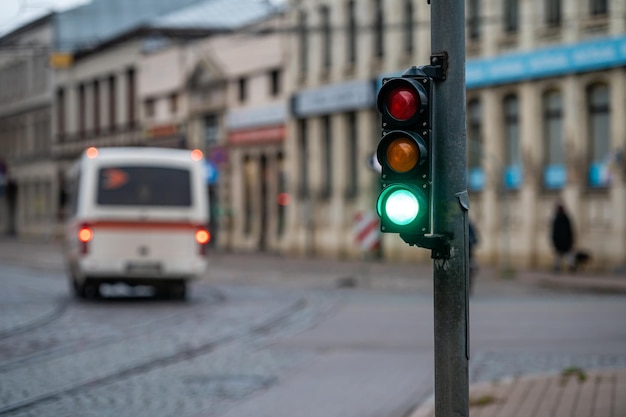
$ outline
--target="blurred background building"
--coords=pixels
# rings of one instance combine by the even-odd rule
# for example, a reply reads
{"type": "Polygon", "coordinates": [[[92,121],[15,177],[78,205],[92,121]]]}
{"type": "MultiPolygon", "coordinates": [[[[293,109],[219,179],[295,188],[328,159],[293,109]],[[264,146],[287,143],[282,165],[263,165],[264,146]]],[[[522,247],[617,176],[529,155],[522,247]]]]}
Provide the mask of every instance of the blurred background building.
{"type": "MultiPolygon", "coordinates": [[[[146,145],[203,149],[207,159],[207,192],[211,193],[213,244],[224,250],[266,250],[280,253],[349,258],[364,256],[355,229],[357,221],[373,213],[380,186],[373,156],[381,131],[375,96],[383,78],[430,61],[430,9],[422,0],[290,0],[279,5],[259,0],[246,0],[246,5],[226,0],[147,0],[132,2],[95,0],[89,4],[41,18],[0,37],[0,166],[3,186],[0,201],[0,225],[2,232],[53,237],[63,213],[62,177],[68,164],[87,146],[146,145]]],[[[551,266],[550,224],[556,202],[563,201],[572,216],[578,246],[592,251],[594,266],[609,269],[626,264],[626,168],[623,161],[626,142],[626,4],[621,0],[466,0],[468,186],[472,205],[470,215],[480,233],[479,261],[495,265],[535,267],[551,266]]],[[[394,235],[375,236],[375,255],[390,260],[427,261],[430,252],[409,247],[394,235]]]]}

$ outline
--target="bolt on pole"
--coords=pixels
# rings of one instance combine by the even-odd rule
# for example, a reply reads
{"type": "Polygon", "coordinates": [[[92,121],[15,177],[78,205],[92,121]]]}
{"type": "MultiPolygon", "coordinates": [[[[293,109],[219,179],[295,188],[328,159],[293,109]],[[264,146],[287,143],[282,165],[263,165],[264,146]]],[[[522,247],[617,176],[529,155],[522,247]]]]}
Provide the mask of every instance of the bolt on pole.
{"type": "Polygon", "coordinates": [[[468,214],[469,204],[466,187],[465,65],[465,6],[463,0],[431,0],[431,51],[434,56],[445,56],[448,62],[444,63],[446,74],[445,80],[436,82],[435,87],[437,100],[434,111],[434,123],[435,129],[433,140],[434,163],[433,174],[437,185],[433,190],[433,233],[449,236],[450,257],[443,259],[434,259],[434,317],[435,365],[435,417],[464,417],[469,415],[469,388],[468,373],[469,351],[468,252],[468,214]]]}

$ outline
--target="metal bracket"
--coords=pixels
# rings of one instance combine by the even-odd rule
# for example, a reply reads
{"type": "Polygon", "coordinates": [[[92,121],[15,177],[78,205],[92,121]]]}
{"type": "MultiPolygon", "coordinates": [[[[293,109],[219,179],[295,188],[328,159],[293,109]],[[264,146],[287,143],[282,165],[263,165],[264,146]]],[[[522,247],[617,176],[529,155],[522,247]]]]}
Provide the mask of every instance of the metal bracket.
{"type": "Polygon", "coordinates": [[[437,234],[429,235],[422,235],[406,233],[400,233],[400,237],[411,246],[416,246],[432,250],[431,259],[448,259],[451,257],[450,252],[450,240],[449,236],[437,234]]]}
{"type": "Polygon", "coordinates": [[[441,51],[443,52],[433,53],[430,58],[430,65],[420,67],[426,75],[436,80],[442,81],[446,80],[448,65],[448,53],[445,51],[441,51]]]}

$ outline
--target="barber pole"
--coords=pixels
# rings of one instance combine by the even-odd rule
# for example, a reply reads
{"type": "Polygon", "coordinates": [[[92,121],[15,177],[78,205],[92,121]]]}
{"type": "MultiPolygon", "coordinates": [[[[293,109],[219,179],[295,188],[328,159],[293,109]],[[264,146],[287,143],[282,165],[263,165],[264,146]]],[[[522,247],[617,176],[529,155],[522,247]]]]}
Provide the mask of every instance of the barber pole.
{"type": "Polygon", "coordinates": [[[362,252],[370,252],[379,248],[380,244],[379,218],[374,213],[368,212],[364,213],[359,211],[354,218],[354,232],[357,244],[362,252]]]}

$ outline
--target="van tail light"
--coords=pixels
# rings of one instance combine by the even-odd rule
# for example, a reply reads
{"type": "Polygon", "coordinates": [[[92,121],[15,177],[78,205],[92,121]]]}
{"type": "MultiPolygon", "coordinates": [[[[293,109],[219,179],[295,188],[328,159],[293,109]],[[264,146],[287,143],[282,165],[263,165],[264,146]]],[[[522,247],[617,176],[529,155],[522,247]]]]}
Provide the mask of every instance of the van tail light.
{"type": "Polygon", "coordinates": [[[80,254],[88,254],[88,244],[93,238],[94,234],[92,228],[87,224],[82,224],[79,229],[77,235],[79,241],[80,247],[80,254]]]}
{"type": "Polygon", "coordinates": [[[201,228],[197,229],[195,233],[195,238],[196,242],[200,245],[200,253],[201,255],[205,255],[207,246],[210,240],[210,235],[209,231],[205,228],[201,228]]]}

